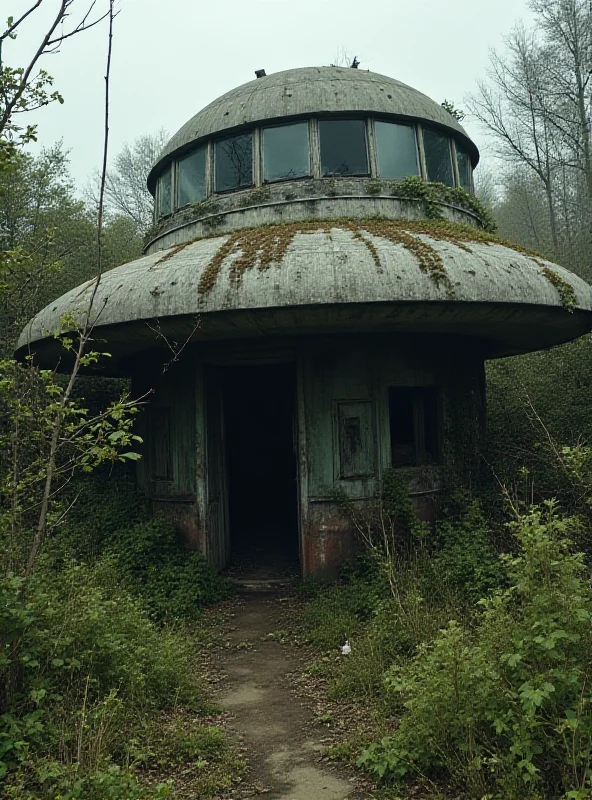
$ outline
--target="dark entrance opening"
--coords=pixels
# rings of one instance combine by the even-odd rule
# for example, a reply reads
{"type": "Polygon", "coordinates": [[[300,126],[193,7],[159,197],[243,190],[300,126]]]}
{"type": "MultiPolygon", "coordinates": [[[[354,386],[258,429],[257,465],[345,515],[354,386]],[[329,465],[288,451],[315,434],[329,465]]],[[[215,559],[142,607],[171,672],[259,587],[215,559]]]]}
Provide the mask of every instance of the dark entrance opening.
{"type": "Polygon", "coordinates": [[[237,367],[225,369],[223,380],[229,522],[231,552],[230,571],[263,578],[292,573],[299,569],[296,437],[296,375],[293,363],[261,366],[237,367]]]}

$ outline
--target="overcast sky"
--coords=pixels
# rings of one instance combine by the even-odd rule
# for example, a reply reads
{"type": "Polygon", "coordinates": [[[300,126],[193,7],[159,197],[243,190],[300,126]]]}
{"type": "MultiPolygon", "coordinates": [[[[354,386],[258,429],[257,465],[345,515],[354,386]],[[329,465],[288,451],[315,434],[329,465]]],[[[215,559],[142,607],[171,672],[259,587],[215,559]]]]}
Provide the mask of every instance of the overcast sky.
{"type": "MultiPolygon", "coordinates": [[[[464,96],[473,90],[477,79],[485,75],[490,47],[502,48],[504,36],[519,19],[532,20],[526,0],[223,0],[118,0],[119,14],[116,20],[113,49],[110,153],[112,158],[125,142],[163,127],[172,135],[191,116],[222,93],[254,78],[254,69],[265,68],[268,74],[290,68],[330,64],[343,51],[360,59],[362,67],[406,82],[439,102],[447,98],[462,108],[464,96]]],[[[41,110],[33,120],[39,124],[40,141],[45,147],[61,137],[71,152],[72,173],[78,185],[83,186],[100,163],[102,150],[104,71],[106,51],[106,28],[104,24],[65,42],[60,53],[46,57],[42,66],[54,76],[56,88],[63,94],[66,103],[41,110]]],[[[8,46],[3,54],[7,62],[16,66],[37,43],[43,30],[43,13],[37,12],[16,43],[8,46]]],[[[3,7],[15,16],[30,6],[32,0],[4,0],[3,7]]],[[[468,118],[464,124],[482,150],[486,143],[480,129],[468,118]]],[[[48,11],[57,8],[57,0],[43,0],[48,11]]],[[[77,0],[73,7],[85,8],[87,0],[77,0]]],[[[107,6],[107,0],[97,0],[97,6],[107,6]]]]}

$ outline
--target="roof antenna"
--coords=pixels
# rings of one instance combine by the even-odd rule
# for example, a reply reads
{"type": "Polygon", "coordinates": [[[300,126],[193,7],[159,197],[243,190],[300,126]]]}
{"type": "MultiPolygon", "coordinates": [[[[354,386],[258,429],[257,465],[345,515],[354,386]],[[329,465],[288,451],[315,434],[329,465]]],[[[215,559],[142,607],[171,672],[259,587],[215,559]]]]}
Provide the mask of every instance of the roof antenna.
{"type": "Polygon", "coordinates": [[[353,62],[351,63],[350,67],[356,69],[357,69],[360,63],[360,62],[357,57],[358,56],[354,56],[353,62]]]}
{"type": "Polygon", "coordinates": [[[266,72],[265,69],[259,69],[255,71],[255,74],[258,79],[266,76],[266,72]]]}

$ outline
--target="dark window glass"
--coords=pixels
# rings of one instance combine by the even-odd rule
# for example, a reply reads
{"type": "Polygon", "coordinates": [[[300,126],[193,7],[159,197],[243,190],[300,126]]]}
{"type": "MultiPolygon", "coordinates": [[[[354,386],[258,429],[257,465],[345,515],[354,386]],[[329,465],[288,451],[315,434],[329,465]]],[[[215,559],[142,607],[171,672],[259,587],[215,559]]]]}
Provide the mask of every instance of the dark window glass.
{"type": "Polygon", "coordinates": [[[472,191],[472,183],[471,179],[472,175],[472,166],[469,154],[457,145],[456,147],[458,168],[460,181],[460,186],[468,192],[472,191]]]}
{"type": "Polygon", "coordinates": [[[309,162],[308,123],[304,122],[289,125],[267,128],[263,129],[263,179],[268,182],[305,176],[310,173],[309,162]]]}
{"type": "Polygon", "coordinates": [[[428,181],[440,182],[450,186],[454,186],[453,168],[451,154],[450,141],[447,135],[428,129],[424,129],[423,133],[423,137],[428,177],[428,181]]]}
{"type": "Polygon", "coordinates": [[[171,213],[171,190],[172,184],[171,167],[169,166],[161,175],[158,181],[158,188],[157,192],[158,196],[158,216],[161,217],[171,213]]]}
{"type": "Polygon", "coordinates": [[[319,124],[322,172],[324,176],[333,175],[363,175],[368,173],[365,121],[361,120],[321,120],[319,124]]]}
{"type": "Polygon", "coordinates": [[[394,467],[408,466],[436,462],[438,458],[438,407],[437,390],[433,388],[390,388],[389,393],[389,406],[391,449],[391,462],[394,467]]]}
{"type": "Polygon", "coordinates": [[[217,142],[215,148],[215,185],[216,191],[225,191],[251,185],[253,181],[252,133],[247,133],[217,142]]]}
{"type": "Polygon", "coordinates": [[[419,168],[415,128],[407,125],[394,124],[380,121],[376,121],[375,126],[378,173],[380,177],[398,179],[419,174],[419,168]]]}
{"type": "Polygon", "coordinates": [[[178,178],[177,182],[178,202],[178,206],[183,206],[189,203],[201,201],[206,197],[205,184],[206,147],[201,147],[178,161],[178,178]]]}

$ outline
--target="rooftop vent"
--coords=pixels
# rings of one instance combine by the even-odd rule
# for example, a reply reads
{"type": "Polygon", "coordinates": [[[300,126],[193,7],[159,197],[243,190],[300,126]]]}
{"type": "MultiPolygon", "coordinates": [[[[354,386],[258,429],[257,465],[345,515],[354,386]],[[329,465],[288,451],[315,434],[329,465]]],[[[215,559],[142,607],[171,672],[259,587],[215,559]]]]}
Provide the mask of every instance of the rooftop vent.
{"type": "Polygon", "coordinates": [[[265,69],[259,69],[255,71],[255,74],[257,78],[261,78],[266,76],[266,72],[265,69]]]}

